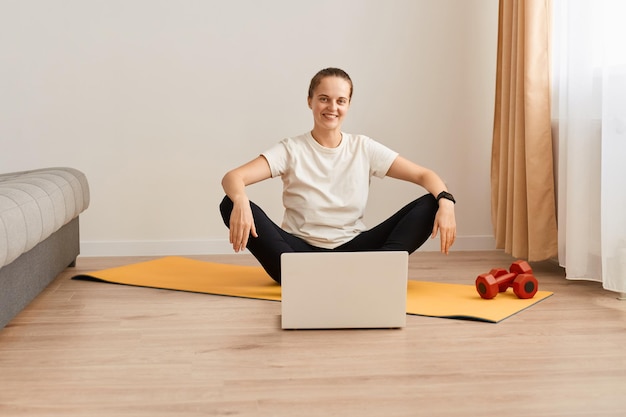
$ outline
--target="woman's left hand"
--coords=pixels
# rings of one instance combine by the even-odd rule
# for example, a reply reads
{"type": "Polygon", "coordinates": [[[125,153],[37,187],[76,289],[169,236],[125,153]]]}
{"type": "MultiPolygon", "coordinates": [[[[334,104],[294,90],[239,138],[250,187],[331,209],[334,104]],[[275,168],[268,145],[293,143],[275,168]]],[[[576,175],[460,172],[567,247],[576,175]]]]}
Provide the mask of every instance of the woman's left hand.
{"type": "Polygon", "coordinates": [[[431,238],[435,238],[439,232],[440,236],[441,248],[442,253],[448,254],[450,248],[456,240],[456,226],[454,206],[454,202],[444,199],[440,199],[439,204],[439,208],[435,217],[431,238]]]}

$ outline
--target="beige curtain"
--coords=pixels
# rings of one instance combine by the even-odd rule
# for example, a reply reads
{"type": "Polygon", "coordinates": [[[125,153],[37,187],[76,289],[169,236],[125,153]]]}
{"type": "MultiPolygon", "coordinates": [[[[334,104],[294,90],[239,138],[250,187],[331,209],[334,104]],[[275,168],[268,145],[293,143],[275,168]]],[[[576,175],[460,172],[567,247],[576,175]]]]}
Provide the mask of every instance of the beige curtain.
{"type": "Polygon", "coordinates": [[[550,16],[551,2],[547,0],[500,0],[495,110],[492,150],[491,179],[492,220],[497,247],[514,257],[537,261],[557,256],[557,237],[550,107],[550,16]]]}

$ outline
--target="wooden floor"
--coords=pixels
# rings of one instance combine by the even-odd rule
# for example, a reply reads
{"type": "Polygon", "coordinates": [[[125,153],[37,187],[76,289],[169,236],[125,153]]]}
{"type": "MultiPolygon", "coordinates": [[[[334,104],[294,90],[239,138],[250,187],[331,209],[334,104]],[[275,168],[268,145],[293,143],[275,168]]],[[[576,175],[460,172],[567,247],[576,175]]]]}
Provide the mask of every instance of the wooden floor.
{"type": "MultiPolygon", "coordinates": [[[[562,270],[551,263],[533,264],[541,289],[555,292],[554,296],[498,324],[414,316],[407,316],[407,327],[401,330],[283,331],[279,329],[280,303],[70,280],[74,274],[132,263],[149,258],[79,258],[76,268],[67,269],[32,304],[0,332],[0,416],[107,416],[374,416],[378,417],[403,416],[626,416],[626,303],[596,283],[565,281],[562,270]]],[[[495,252],[456,252],[448,256],[427,252],[411,255],[409,279],[472,284],[477,275],[494,267],[507,267],[513,259],[495,252]]],[[[250,255],[193,257],[211,261],[255,265],[250,255]]]]}

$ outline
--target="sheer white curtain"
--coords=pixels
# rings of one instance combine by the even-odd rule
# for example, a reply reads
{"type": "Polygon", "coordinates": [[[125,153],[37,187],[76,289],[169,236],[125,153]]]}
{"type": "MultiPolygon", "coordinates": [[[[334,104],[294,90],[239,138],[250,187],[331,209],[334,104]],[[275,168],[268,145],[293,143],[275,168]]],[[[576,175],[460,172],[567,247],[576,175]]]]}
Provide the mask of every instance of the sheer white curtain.
{"type": "Polygon", "coordinates": [[[553,0],[553,116],[558,144],[558,197],[559,263],[566,268],[567,278],[601,281],[605,289],[621,293],[622,298],[626,297],[626,47],[623,42],[626,38],[626,0],[553,0]]]}

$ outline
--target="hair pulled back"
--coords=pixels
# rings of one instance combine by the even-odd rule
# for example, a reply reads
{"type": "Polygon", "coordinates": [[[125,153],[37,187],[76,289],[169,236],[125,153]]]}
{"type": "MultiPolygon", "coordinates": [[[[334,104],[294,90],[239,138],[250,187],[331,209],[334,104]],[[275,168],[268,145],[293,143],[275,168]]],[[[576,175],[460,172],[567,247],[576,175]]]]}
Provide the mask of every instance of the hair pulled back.
{"type": "Polygon", "coordinates": [[[337,68],[330,67],[321,70],[312,78],[310,84],[308,92],[308,98],[313,98],[313,93],[314,91],[324,78],[333,76],[342,78],[348,82],[350,86],[350,98],[351,100],[353,89],[353,84],[351,79],[347,73],[341,69],[337,68]]]}

